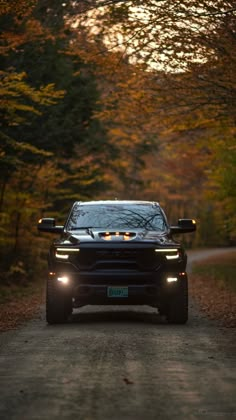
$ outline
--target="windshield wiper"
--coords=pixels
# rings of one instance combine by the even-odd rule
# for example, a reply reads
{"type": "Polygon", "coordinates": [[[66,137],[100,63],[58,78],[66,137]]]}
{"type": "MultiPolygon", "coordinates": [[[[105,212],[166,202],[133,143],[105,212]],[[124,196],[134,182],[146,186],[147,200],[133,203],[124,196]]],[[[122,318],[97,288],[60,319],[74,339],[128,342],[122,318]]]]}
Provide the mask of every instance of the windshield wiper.
{"type": "Polygon", "coordinates": [[[73,227],[67,230],[86,230],[95,228],[99,228],[95,226],[86,226],[84,227],[73,227]]]}

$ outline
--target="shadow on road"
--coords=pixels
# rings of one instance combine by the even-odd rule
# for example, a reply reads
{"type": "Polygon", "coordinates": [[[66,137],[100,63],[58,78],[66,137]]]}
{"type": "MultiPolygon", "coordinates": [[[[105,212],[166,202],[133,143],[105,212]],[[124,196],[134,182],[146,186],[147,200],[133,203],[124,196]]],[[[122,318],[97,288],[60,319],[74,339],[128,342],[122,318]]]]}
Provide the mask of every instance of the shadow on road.
{"type": "Polygon", "coordinates": [[[81,324],[90,323],[113,322],[111,323],[118,322],[132,322],[154,324],[166,324],[166,320],[157,313],[147,313],[139,311],[130,310],[116,311],[110,311],[106,310],[104,311],[80,313],[78,312],[73,313],[69,321],[70,324],[75,324],[79,323],[81,324]]]}

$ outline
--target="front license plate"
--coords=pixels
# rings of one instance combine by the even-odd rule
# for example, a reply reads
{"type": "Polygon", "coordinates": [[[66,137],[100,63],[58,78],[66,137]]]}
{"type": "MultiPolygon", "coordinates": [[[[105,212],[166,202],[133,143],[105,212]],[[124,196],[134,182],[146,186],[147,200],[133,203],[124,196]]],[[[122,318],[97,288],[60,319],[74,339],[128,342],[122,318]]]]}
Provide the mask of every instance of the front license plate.
{"type": "Polygon", "coordinates": [[[108,287],[107,290],[107,296],[109,297],[120,298],[124,298],[128,297],[128,287],[119,287],[115,286],[117,287],[108,287]]]}

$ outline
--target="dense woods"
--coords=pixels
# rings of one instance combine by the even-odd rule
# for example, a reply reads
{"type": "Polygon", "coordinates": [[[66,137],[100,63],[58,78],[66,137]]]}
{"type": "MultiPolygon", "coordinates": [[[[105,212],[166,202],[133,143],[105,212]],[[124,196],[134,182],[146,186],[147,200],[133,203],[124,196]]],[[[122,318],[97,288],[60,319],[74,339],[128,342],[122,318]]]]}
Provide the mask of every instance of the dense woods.
{"type": "Polygon", "coordinates": [[[25,277],[33,278],[36,266],[41,266],[46,239],[38,236],[36,229],[37,219],[43,215],[56,216],[61,223],[74,200],[119,198],[157,200],[163,205],[171,222],[176,222],[178,217],[196,217],[199,227],[197,235],[190,240],[189,246],[230,245],[236,242],[236,145],[235,138],[236,66],[236,9],[233,1],[207,1],[194,2],[185,0],[173,2],[169,0],[97,1],[59,1],[33,0],[1,1],[0,12],[1,33],[0,48],[2,67],[0,73],[1,104],[0,183],[0,247],[2,278],[6,281],[25,277]]]}

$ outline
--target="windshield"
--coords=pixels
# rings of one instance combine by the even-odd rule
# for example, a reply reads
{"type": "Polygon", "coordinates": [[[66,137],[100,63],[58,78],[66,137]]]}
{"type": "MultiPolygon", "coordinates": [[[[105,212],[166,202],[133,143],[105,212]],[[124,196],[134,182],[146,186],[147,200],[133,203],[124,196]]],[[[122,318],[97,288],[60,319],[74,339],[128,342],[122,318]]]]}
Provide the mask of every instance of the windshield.
{"type": "Polygon", "coordinates": [[[66,226],[66,230],[72,230],[90,228],[98,228],[106,230],[117,229],[122,229],[126,230],[140,228],[150,230],[167,231],[167,226],[165,220],[159,206],[152,204],[108,204],[78,204],[79,205],[75,205],[66,226]]]}

